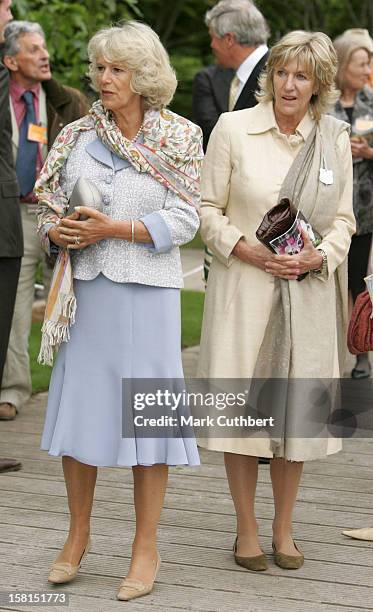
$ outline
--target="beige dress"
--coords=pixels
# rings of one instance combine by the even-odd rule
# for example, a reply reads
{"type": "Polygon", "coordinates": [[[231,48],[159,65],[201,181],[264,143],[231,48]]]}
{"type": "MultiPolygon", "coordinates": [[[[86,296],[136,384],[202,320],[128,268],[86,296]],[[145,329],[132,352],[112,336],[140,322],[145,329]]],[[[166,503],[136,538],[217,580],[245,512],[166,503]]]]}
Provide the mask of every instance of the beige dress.
{"type": "MultiPolygon", "coordinates": [[[[222,115],[211,136],[202,172],[201,234],[203,239],[214,255],[211,266],[206,294],[198,373],[200,378],[252,378],[271,310],[274,290],[274,277],[267,273],[234,257],[231,252],[239,238],[244,236],[249,245],[257,245],[255,233],[265,213],[276,204],[282,183],[293,161],[313,127],[313,120],[308,113],[298,126],[295,134],[288,137],[280,132],[276,123],[272,103],[261,103],[255,107],[222,115]]],[[[348,135],[345,130],[337,140],[336,146],[342,174],[346,177],[345,187],[340,200],[337,214],[321,245],[328,257],[328,271],[324,278],[313,277],[316,290],[319,282],[333,283],[335,270],[347,257],[351,236],[356,227],[352,209],[352,162],[348,135]]],[[[249,437],[245,439],[219,438],[200,440],[200,445],[210,449],[264,457],[273,457],[269,437],[257,438],[249,437]]],[[[308,445],[306,440],[293,445],[290,459],[299,461],[319,458],[338,451],[342,447],[339,439],[329,438],[321,440],[319,444],[308,445]]],[[[338,358],[336,334],[333,329],[330,336],[334,367],[332,376],[339,377],[343,367],[338,358]]],[[[312,367],[307,363],[308,376],[312,376],[312,367]]],[[[326,309],[335,309],[335,304],[325,304],[326,309]]],[[[292,375],[302,377],[298,370],[292,375]]]]}

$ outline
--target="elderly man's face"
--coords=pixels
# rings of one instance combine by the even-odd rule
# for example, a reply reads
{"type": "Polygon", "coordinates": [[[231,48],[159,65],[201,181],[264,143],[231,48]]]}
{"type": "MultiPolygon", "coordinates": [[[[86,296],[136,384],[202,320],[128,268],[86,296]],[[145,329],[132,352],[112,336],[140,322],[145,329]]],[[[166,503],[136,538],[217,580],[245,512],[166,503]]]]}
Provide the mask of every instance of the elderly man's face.
{"type": "Polygon", "coordinates": [[[276,67],[273,80],[273,84],[275,97],[275,110],[276,116],[292,118],[299,123],[307,111],[312,96],[315,92],[315,81],[313,77],[309,75],[305,67],[300,63],[295,60],[293,60],[284,66],[280,65],[276,67]]]}
{"type": "Polygon", "coordinates": [[[0,41],[2,38],[3,32],[6,26],[13,18],[11,11],[12,0],[0,0],[0,41]]]}
{"type": "Polygon", "coordinates": [[[21,35],[18,41],[20,49],[14,56],[7,56],[5,61],[8,67],[22,82],[35,83],[41,82],[51,79],[51,74],[49,60],[49,55],[44,38],[40,34],[32,33],[21,35]]]}
{"type": "Polygon", "coordinates": [[[216,60],[218,64],[224,67],[228,68],[233,67],[231,63],[232,61],[231,57],[231,53],[230,36],[226,35],[222,37],[218,37],[210,27],[209,31],[210,39],[211,40],[210,45],[216,60]]]}
{"type": "Polygon", "coordinates": [[[107,62],[104,58],[99,58],[96,65],[96,79],[102,103],[105,108],[114,112],[126,109],[130,109],[133,104],[137,105],[140,98],[139,94],[134,93],[130,88],[131,72],[127,70],[122,66],[118,64],[107,62]]]}

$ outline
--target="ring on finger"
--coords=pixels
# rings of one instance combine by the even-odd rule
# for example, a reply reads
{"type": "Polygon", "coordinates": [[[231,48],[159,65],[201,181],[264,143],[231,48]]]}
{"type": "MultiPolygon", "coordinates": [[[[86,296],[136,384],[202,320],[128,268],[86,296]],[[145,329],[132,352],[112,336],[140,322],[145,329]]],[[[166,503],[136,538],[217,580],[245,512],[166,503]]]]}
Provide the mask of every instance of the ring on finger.
{"type": "Polygon", "coordinates": [[[80,243],[80,236],[76,236],[75,238],[75,242],[78,246],[80,243]]]}

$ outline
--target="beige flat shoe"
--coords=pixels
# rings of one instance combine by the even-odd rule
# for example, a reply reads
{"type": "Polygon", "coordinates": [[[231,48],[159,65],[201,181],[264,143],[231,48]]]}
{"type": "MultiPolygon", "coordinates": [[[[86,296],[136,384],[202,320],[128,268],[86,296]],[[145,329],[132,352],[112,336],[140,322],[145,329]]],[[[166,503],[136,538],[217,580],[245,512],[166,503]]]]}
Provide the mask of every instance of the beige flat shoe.
{"type": "Polygon", "coordinates": [[[373,527],[366,527],[368,528],[363,528],[351,530],[346,530],[342,531],[342,534],[349,537],[356,539],[369,541],[373,541],[373,527]]]}
{"type": "Polygon", "coordinates": [[[117,595],[117,599],[123,601],[128,601],[149,594],[153,589],[155,580],[160,566],[161,560],[159,554],[157,554],[157,558],[153,581],[147,584],[139,580],[127,578],[124,578],[121,584],[117,595]]]}
{"type": "Polygon", "coordinates": [[[91,546],[91,539],[89,538],[78,565],[73,565],[68,562],[56,562],[52,564],[48,578],[48,581],[54,584],[60,584],[69,582],[73,580],[76,576],[83,560],[89,551],[91,546]]]}

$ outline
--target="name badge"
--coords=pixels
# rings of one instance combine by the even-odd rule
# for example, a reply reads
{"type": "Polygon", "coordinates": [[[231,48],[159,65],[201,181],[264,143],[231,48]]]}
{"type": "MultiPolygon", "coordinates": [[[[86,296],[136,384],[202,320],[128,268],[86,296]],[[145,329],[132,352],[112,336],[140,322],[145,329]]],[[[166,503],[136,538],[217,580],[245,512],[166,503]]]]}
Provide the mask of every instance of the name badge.
{"type": "Polygon", "coordinates": [[[333,172],[332,170],[329,170],[325,168],[320,168],[320,172],[319,179],[323,184],[328,185],[332,185],[334,181],[333,172]]]}
{"type": "Polygon", "coordinates": [[[47,128],[43,126],[30,123],[28,127],[28,132],[27,136],[28,140],[40,143],[41,144],[47,144],[47,128]]]}

